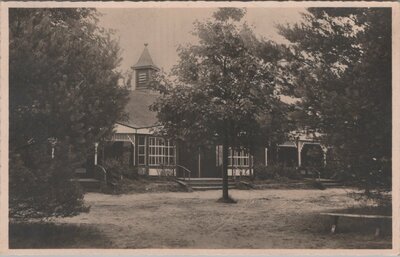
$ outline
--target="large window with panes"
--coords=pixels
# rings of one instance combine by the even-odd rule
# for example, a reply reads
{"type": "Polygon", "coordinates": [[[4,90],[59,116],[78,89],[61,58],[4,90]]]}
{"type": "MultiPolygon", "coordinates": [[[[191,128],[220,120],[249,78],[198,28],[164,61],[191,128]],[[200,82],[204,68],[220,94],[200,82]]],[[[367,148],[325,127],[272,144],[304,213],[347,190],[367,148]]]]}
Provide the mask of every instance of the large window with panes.
{"type": "Polygon", "coordinates": [[[149,137],[149,166],[157,166],[164,165],[166,166],[175,165],[175,147],[172,141],[159,137],[149,137]]]}
{"type": "MultiPolygon", "coordinates": [[[[237,149],[233,150],[230,146],[229,148],[228,153],[228,167],[231,168],[238,168],[247,167],[247,169],[250,165],[250,155],[248,151],[244,148],[237,149]]],[[[217,166],[221,166],[223,161],[222,158],[223,153],[223,149],[222,145],[217,145],[216,148],[216,164],[217,166]]]]}
{"type": "Polygon", "coordinates": [[[248,151],[245,151],[247,150],[243,148],[241,149],[235,149],[229,148],[228,162],[228,166],[231,167],[249,167],[250,165],[250,160],[248,151]]]}
{"type": "Polygon", "coordinates": [[[138,136],[138,165],[145,165],[146,163],[146,137],[144,136],[138,136]]]}

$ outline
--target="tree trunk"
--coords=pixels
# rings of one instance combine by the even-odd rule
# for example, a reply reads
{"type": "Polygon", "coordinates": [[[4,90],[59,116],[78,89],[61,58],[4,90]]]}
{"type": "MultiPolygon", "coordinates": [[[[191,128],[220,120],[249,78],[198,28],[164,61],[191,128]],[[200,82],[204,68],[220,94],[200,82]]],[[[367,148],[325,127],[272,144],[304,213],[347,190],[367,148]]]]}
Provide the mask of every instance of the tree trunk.
{"type": "Polygon", "coordinates": [[[222,196],[224,200],[229,200],[228,187],[228,150],[229,146],[227,136],[225,136],[223,146],[223,165],[222,169],[223,187],[223,196],[222,196]]]}

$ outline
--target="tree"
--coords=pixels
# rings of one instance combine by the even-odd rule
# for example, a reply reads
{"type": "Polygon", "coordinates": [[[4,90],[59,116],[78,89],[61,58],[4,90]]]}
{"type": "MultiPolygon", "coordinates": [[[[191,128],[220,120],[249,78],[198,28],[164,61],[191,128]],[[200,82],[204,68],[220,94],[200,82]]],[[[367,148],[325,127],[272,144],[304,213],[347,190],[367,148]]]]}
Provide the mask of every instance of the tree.
{"type": "Polygon", "coordinates": [[[340,169],[360,185],[365,191],[367,196],[373,197],[375,192],[391,190],[391,40],[391,8],[309,8],[307,13],[303,14],[303,21],[293,26],[280,26],[280,33],[290,41],[286,78],[290,85],[293,94],[302,99],[301,107],[303,111],[303,125],[314,131],[323,133],[321,138],[328,146],[333,146],[341,165],[340,169]]]}
{"type": "Polygon", "coordinates": [[[172,75],[173,81],[170,81],[164,76],[157,80],[156,86],[163,94],[153,106],[153,110],[158,111],[158,118],[166,134],[180,142],[184,142],[195,146],[219,144],[223,145],[223,201],[229,201],[228,188],[228,147],[235,149],[240,148],[253,149],[259,141],[254,139],[261,138],[262,127],[261,120],[270,118],[275,109],[280,109],[282,105],[278,95],[279,88],[273,82],[273,64],[279,57],[280,52],[276,50],[276,45],[269,41],[258,39],[247,24],[241,22],[246,10],[233,8],[221,8],[213,14],[213,20],[195,23],[195,30],[193,34],[197,36],[199,40],[198,44],[178,48],[180,62],[173,68],[172,75]]]}
{"type": "Polygon", "coordinates": [[[82,206],[82,195],[70,181],[74,169],[85,161],[87,155],[93,147],[93,143],[111,132],[116,121],[123,118],[123,110],[127,94],[126,88],[117,85],[121,75],[115,70],[120,61],[118,44],[111,37],[111,33],[97,26],[97,12],[92,9],[10,9],[10,74],[9,79],[10,97],[10,132],[9,136],[10,148],[10,215],[15,216],[31,216],[46,217],[56,215],[66,216],[75,214],[82,206]],[[55,154],[52,160],[50,152],[50,144],[55,142],[55,154]]]}

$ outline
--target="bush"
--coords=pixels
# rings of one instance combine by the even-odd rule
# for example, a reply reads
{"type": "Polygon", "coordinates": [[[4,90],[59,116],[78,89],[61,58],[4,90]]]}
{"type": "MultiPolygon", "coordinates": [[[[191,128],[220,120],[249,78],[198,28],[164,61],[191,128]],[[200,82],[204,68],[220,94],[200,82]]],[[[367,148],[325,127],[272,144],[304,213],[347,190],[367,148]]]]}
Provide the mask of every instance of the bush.
{"type": "Polygon", "coordinates": [[[309,182],[310,186],[317,189],[324,190],[326,189],[325,185],[321,182],[317,180],[313,180],[310,183],[309,182]]]}
{"type": "Polygon", "coordinates": [[[328,164],[324,167],[321,167],[320,171],[321,173],[321,177],[324,178],[330,178],[334,179],[337,176],[338,172],[338,167],[332,164],[328,164]]]}
{"type": "Polygon", "coordinates": [[[72,248],[102,248],[111,247],[112,245],[109,239],[104,236],[99,229],[89,224],[58,224],[50,222],[18,222],[18,223],[10,221],[9,228],[9,245],[10,249],[31,249],[72,248]]]}
{"type": "Polygon", "coordinates": [[[285,177],[291,179],[298,179],[303,178],[296,167],[282,167],[281,176],[281,177],[285,177]]]}
{"type": "MultiPolygon", "coordinates": [[[[103,165],[107,172],[107,184],[112,186],[112,190],[115,194],[116,193],[120,192],[122,189],[122,181],[124,177],[131,179],[137,179],[138,177],[138,169],[136,168],[129,167],[129,165],[124,162],[123,162],[116,158],[112,158],[104,161],[103,165]]],[[[103,191],[105,192],[109,192],[108,188],[104,188],[103,191]]]]}
{"type": "Polygon", "coordinates": [[[45,155],[39,155],[40,150],[36,149],[30,149],[29,154],[36,157],[27,164],[23,160],[19,154],[10,153],[9,172],[9,213],[11,218],[18,218],[22,219],[29,218],[46,218],[54,216],[74,216],[80,212],[89,210],[84,206],[83,199],[83,193],[79,185],[71,180],[74,172],[71,163],[65,156],[56,159],[52,159],[45,155]]]}
{"type": "Polygon", "coordinates": [[[279,165],[272,165],[268,166],[262,165],[257,165],[254,169],[255,173],[255,177],[258,179],[277,179],[284,178],[293,179],[297,179],[301,178],[301,176],[298,171],[295,167],[287,167],[277,164],[279,165]]]}
{"type": "Polygon", "coordinates": [[[254,173],[256,178],[259,179],[263,180],[264,179],[275,179],[279,177],[279,171],[277,166],[272,166],[258,165],[254,167],[254,173]]]}
{"type": "Polygon", "coordinates": [[[108,159],[104,161],[103,165],[107,172],[107,179],[120,179],[122,176],[125,169],[124,165],[117,159],[113,158],[112,159],[108,159]]]}

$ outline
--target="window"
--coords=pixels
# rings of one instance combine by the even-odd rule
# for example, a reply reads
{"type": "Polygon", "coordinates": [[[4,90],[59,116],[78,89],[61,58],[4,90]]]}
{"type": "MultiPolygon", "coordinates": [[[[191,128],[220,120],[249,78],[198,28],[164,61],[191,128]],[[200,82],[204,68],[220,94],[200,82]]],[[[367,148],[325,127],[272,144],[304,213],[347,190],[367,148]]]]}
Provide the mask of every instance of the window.
{"type": "Polygon", "coordinates": [[[175,165],[175,147],[171,141],[169,140],[165,140],[164,138],[156,137],[149,137],[149,165],[151,166],[164,165],[168,166],[169,165],[175,165]]]}
{"type": "Polygon", "coordinates": [[[138,139],[138,165],[145,165],[146,163],[146,140],[145,136],[139,136],[138,139]]]}
{"type": "MultiPolygon", "coordinates": [[[[249,167],[250,165],[250,160],[249,156],[250,156],[247,150],[243,148],[239,150],[234,150],[233,151],[231,147],[229,147],[228,154],[228,167],[232,168],[233,167],[237,168],[244,167],[249,167]]],[[[223,149],[222,145],[217,145],[216,148],[216,166],[221,166],[223,162],[222,157],[223,159],[223,149]]]]}
{"type": "Polygon", "coordinates": [[[141,84],[146,83],[147,81],[147,72],[143,71],[140,71],[138,74],[138,83],[141,84]]]}
{"type": "Polygon", "coordinates": [[[248,167],[250,166],[249,157],[249,153],[244,149],[237,150],[233,150],[230,148],[229,147],[228,163],[228,167],[248,167]]]}

